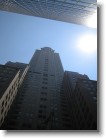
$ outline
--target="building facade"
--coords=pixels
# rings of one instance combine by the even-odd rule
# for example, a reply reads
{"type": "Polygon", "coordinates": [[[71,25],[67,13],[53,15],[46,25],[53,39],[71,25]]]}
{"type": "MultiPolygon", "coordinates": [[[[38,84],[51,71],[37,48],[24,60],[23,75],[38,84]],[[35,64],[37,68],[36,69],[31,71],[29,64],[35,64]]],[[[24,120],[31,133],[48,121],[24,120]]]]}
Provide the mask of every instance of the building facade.
{"type": "Polygon", "coordinates": [[[56,20],[66,22],[79,24],[83,25],[87,25],[88,20],[92,15],[96,14],[97,10],[97,1],[95,0],[1,0],[0,3],[0,10],[4,10],[6,11],[13,12],[17,13],[30,15],[33,16],[42,17],[44,18],[56,20]]]}
{"type": "Polygon", "coordinates": [[[73,94],[73,99],[72,104],[73,108],[72,112],[73,110],[73,118],[74,124],[76,129],[85,130],[97,130],[97,82],[92,80],[82,79],[78,79],[76,85],[76,87],[73,94]]]}
{"type": "Polygon", "coordinates": [[[81,130],[97,130],[97,82],[89,79],[87,76],[88,75],[82,75],[76,72],[65,71],[63,80],[62,89],[60,95],[61,93],[61,129],[81,130]]]}

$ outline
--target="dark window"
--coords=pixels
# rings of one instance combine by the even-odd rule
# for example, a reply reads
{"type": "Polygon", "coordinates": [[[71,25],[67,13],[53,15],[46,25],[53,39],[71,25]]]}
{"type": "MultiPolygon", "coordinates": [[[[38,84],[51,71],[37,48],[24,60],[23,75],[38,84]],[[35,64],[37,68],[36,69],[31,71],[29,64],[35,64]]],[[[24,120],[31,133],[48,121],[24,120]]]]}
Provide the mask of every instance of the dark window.
{"type": "Polygon", "coordinates": [[[50,75],[53,76],[55,75],[50,75]]]}
{"type": "Polygon", "coordinates": [[[43,100],[43,98],[39,98],[42,100],[43,100]]]}
{"type": "Polygon", "coordinates": [[[10,97],[10,95],[8,98],[9,101],[10,97]]]}
{"type": "Polygon", "coordinates": [[[1,113],[2,114],[4,110],[4,108],[2,108],[1,113]]]}
{"type": "Polygon", "coordinates": [[[47,81],[48,79],[47,78],[43,78],[43,80],[47,81]]]}
{"type": "Polygon", "coordinates": [[[47,98],[44,98],[44,101],[47,101],[47,98]]]}
{"type": "Polygon", "coordinates": [[[31,124],[27,123],[23,123],[23,127],[27,128],[31,128],[31,124]]]}
{"type": "Polygon", "coordinates": [[[47,89],[47,87],[42,87],[42,89],[47,89]]]}
{"type": "Polygon", "coordinates": [[[42,118],[42,115],[38,115],[39,118],[42,118]]]}
{"type": "Polygon", "coordinates": [[[48,76],[48,74],[43,74],[43,76],[48,76]]]}
{"type": "Polygon", "coordinates": [[[39,113],[42,113],[42,110],[39,110],[39,113]]]}
{"type": "Polygon", "coordinates": [[[44,120],[46,117],[46,115],[43,115],[44,120]]]}
{"type": "Polygon", "coordinates": [[[47,98],[41,98],[42,101],[47,101],[47,98]]]}
{"type": "Polygon", "coordinates": [[[41,92],[41,94],[47,95],[47,92],[41,92]]]}
{"type": "Polygon", "coordinates": [[[6,100],[5,107],[7,105],[7,101],[6,100]]]}
{"type": "Polygon", "coordinates": [[[9,95],[11,92],[11,90],[9,90],[9,95]]]}
{"type": "Polygon", "coordinates": [[[40,109],[41,108],[44,106],[40,105],[40,109]]]}
{"type": "Polygon", "coordinates": [[[47,108],[47,106],[45,105],[40,105],[40,108],[47,108]]]}
{"type": "Polygon", "coordinates": [[[8,97],[8,93],[6,96],[6,100],[8,97]]]}
{"type": "Polygon", "coordinates": [[[2,107],[4,104],[4,100],[2,103],[2,107]]]}
{"type": "Polygon", "coordinates": [[[42,82],[43,84],[47,84],[47,82],[42,82]]]}

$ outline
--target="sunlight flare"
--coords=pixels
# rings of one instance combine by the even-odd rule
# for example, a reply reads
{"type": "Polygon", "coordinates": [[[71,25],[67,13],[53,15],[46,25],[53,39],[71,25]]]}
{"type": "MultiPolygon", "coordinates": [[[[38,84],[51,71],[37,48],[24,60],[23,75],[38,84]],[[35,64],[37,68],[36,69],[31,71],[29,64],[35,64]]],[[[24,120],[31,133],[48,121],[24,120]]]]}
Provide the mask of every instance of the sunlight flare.
{"type": "Polygon", "coordinates": [[[95,28],[97,28],[97,10],[94,12],[95,13],[90,16],[89,17],[87,20],[86,24],[90,27],[95,28]]]}
{"type": "Polygon", "coordinates": [[[86,53],[92,53],[96,51],[97,47],[97,40],[96,35],[91,34],[87,34],[85,35],[80,37],[78,41],[78,48],[82,51],[86,53]]]}

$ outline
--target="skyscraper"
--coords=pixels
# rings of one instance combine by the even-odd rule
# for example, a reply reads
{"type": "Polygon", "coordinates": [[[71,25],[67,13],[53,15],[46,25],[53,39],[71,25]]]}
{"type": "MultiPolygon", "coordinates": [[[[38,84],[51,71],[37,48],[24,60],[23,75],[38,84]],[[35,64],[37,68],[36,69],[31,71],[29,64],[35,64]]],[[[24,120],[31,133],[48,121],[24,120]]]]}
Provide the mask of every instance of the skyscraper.
{"type": "MultiPolygon", "coordinates": [[[[60,89],[64,72],[63,69],[60,59],[59,54],[54,52],[55,51],[48,47],[43,47],[45,48],[41,48],[41,50],[36,50],[29,64],[29,69],[25,78],[19,90],[16,98],[8,115],[6,119],[7,119],[4,123],[3,128],[6,129],[59,129],[59,125],[60,121],[59,122],[60,112],[60,89]]],[[[10,62],[7,64],[11,66],[15,64],[13,64],[10,62]]],[[[18,67],[17,63],[15,66],[17,65],[18,67]]]]}
{"type": "Polygon", "coordinates": [[[0,10],[3,10],[13,12],[30,15],[32,16],[36,16],[45,18],[50,19],[67,22],[72,23],[80,24],[85,25],[87,25],[87,22],[90,16],[94,15],[97,11],[97,1],[95,0],[25,0],[27,1],[21,0],[1,0],[0,3],[0,10]]]}
{"type": "Polygon", "coordinates": [[[15,96],[8,92],[8,97],[5,96],[5,98],[1,97],[0,101],[0,105],[3,119],[1,124],[1,129],[9,130],[13,129],[20,130],[38,130],[42,129],[47,130],[47,129],[52,130],[81,130],[97,130],[97,82],[89,79],[87,75],[83,75],[76,72],[64,71],[62,65],[60,58],[58,53],[57,53],[52,49],[48,47],[45,47],[40,50],[36,50],[30,61],[28,65],[23,63],[16,62],[16,63],[10,61],[6,63],[5,67],[9,67],[11,72],[11,68],[17,69],[18,75],[17,92],[15,96]],[[9,97],[14,98],[14,100],[11,106],[9,105],[9,108],[5,107],[4,104],[9,104],[10,101],[9,97]],[[10,111],[4,116],[6,109],[10,111]],[[2,105],[3,102],[3,107],[2,105]]]}

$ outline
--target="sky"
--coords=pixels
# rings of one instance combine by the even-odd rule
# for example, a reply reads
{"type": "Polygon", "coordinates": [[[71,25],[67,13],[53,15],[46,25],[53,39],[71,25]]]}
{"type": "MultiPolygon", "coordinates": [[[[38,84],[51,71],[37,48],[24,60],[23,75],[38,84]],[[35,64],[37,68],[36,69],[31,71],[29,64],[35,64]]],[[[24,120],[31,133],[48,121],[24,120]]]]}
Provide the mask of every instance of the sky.
{"type": "Polygon", "coordinates": [[[94,50],[93,47],[94,47],[93,38],[91,40],[89,37],[90,36],[94,36],[96,38],[97,34],[97,30],[93,28],[90,28],[85,26],[69,23],[52,20],[37,17],[19,14],[2,11],[0,11],[0,64],[4,64],[8,61],[16,62],[29,63],[30,60],[36,49],[40,49],[43,47],[50,47],[55,50],[55,52],[59,53],[62,63],[64,70],[71,71],[79,72],[81,74],[86,74],[92,80],[97,80],[97,46],[94,50]],[[88,35],[87,42],[86,39],[87,37],[83,38],[88,35]],[[91,50],[90,53],[88,48],[92,49],[91,50]],[[84,48],[79,47],[84,45],[84,48]],[[86,47],[86,52],[85,50],[86,47]]]}

